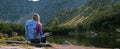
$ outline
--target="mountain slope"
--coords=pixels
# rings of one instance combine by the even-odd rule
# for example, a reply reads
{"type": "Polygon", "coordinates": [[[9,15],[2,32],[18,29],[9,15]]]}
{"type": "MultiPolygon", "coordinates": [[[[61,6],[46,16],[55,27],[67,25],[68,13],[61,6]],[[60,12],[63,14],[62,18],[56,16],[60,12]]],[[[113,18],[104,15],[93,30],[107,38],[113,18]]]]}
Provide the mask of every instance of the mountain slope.
{"type": "Polygon", "coordinates": [[[33,13],[36,12],[40,14],[42,23],[45,24],[49,22],[47,21],[51,21],[55,16],[57,14],[64,10],[69,9],[74,9],[78,7],[87,2],[87,0],[41,0],[38,2],[33,2],[26,0],[1,0],[0,3],[0,19],[4,21],[4,22],[11,23],[15,23],[20,24],[29,19],[30,19],[33,13]]]}
{"type": "Polygon", "coordinates": [[[74,24],[74,26],[79,24],[80,23],[81,23],[85,20],[89,18],[89,16],[90,16],[96,12],[97,11],[104,10],[110,8],[111,8],[111,6],[115,3],[120,1],[116,0],[90,0],[85,4],[84,4],[77,8],[72,10],[66,10],[62,12],[57,15],[58,19],[60,22],[60,26],[73,26],[74,24]]]}

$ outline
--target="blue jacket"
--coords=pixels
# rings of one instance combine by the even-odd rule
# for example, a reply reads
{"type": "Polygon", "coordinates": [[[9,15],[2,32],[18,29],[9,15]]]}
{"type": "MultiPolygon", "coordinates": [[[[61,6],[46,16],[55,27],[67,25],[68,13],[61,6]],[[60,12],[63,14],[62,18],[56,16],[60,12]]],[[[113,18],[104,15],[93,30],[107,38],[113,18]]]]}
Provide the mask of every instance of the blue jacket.
{"type": "Polygon", "coordinates": [[[43,33],[42,30],[42,28],[39,28],[38,33],[38,35],[36,37],[35,31],[37,24],[34,20],[28,20],[25,24],[25,32],[26,38],[27,40],[34,39],[40,39],[43,33]]]}

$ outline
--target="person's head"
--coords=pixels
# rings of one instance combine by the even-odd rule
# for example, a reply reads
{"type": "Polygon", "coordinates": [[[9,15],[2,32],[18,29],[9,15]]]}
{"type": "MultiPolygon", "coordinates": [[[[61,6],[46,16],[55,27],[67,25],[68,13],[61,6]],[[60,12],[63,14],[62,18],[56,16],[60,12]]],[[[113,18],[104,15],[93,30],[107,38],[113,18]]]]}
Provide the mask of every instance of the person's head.
{"type": "Polygon", "coordinates": [[[34,21],[39,22],[40,22],[40,18],[39,14],[35,13],[34,12],[33,19],[34,21]]]}

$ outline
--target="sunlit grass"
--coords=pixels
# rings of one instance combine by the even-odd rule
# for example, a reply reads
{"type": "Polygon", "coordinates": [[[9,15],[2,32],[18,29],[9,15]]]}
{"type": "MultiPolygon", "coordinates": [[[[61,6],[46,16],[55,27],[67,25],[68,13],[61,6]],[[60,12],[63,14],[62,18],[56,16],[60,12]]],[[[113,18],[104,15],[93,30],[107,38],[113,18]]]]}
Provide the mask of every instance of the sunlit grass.
{"type": "Polygon", "coordinates": [[[24,37],[19,36],[21,37],[19,37],[18,35],[17,37],[5,38],[4,37],[1,39],[0,40],[0,47],[7,46],[17,46],[27,49],[34,49],[30,46],[32,45],[24,44],[14,44],[16,43],[11,44],[7,44],[6,41],[7,40],[11,40],[9,39],[14,40],[24,40],[24,37]]]}
{"type": "Polygon", "coordinates": [[[16,37],[7,38],[10,40],[21,41],[25,41],[26,40],[25,37],[21,36],[14,36],[16,37]]]}

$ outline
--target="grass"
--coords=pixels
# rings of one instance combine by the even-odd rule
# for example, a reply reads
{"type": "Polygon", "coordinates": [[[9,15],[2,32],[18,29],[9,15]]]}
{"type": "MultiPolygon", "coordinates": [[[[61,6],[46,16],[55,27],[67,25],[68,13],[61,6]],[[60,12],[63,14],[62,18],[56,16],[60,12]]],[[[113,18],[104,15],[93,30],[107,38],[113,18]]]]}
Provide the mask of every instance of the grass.
{"type": "Polygon", "coordinates": [[[1,39],[0,40],[0,45],[6,44],[5,40],[1,39]]]}
{"type": "Polygon", "coordinates": [[[5,39],[6,38],[4,38],[2,33],[0,33],[0,45],[5,45],[6,44],[5,39]]]}
{"type": "MultiPolygon", "coordinates": [[[[7,46],[18,46],[22,48],[29,49],[34,49],[34,46],[32,46],[28,44],[14,44],[16,43],[11,44],[7,44],[6,41],[7,40],[14,40],[21,41],[25,41],[25,38],[22,36],[17,36],[9,38],[2,37],[0,40],[0,47],[7,46]]],[[[50,49],[47,47],[45,47],[45,49],[50,49]]]]}
{"type": "Polygon", "coordinates": [[[14,37],[8,38],[8,40],[12,40],[19,41],[25,41],[26,40],[25,37],[21,36],[16,36],[14,37]]]}
{"type": "Polygon", "coordinates": [[[2,46],[6,45],[6,41],[5,43],[6,40],[4,39],[0,39],[0,46],[2,46]]]}
{"type": "Polygon", "coordinates": [[[5,46],[17,46],[27,49],[34,49],[30,46],[32,45],[24,44],[8,44],[7,45],[6,40],[14,40],[21,41],[25,41],[25,38],[22,36],[17,36],[9,38],[5,38],[1,36],[2,38],[0,40],[0,47],[5,46]]]}
{"type": "Polygon", "coordinates": [[[33,49],[30,45],[26,44],[6,44],[5,40],[6,41],[5,39],[0,39],[0,47],[5,46],[17,46],[27,49],[33,49]]]}
{"type": "Polygon", "coordinates": [[[26,44],[8,44],[5,46],[18,46],[22,48],[29,49],[33,49],[30,45],[26,44]]]}
{"type": "Polygon", "coordinates": [[[1,32],[0,34],[0,39],[2,39],[3,38],[3,34],[1,32]]]}

